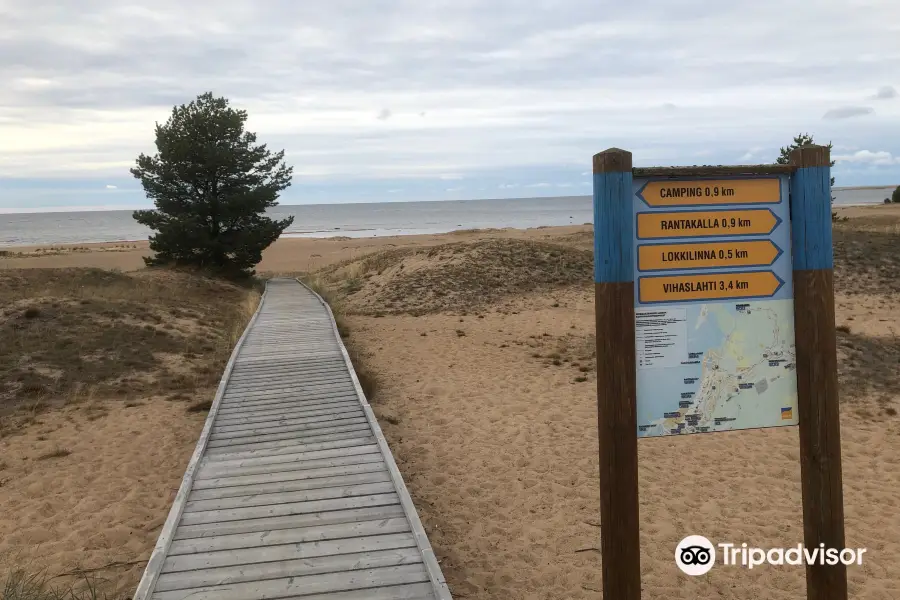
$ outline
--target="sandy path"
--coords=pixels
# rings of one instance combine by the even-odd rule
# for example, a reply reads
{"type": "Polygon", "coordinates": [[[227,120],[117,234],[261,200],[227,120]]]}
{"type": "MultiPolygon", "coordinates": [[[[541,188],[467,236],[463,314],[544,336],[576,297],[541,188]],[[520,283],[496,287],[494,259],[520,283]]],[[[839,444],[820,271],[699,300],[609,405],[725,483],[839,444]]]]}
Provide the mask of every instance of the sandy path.
{"type": "MultiPolygon", "coordinates": [[[[532,356],[543,333],[584,335],[593,331],[592,302],[588,294],[568,294],[558,308],[550,308],[550,297],[523,307],[519,314],[485,313],[485,318],[452,316],[353,318],[354,339],[368,352],[367,363],[382,376],[376,409],[456,597],[469,599],[572,599],[600,597],[599,535],[595,381],[573,382],[578,373],[570,366],[549,366],[532,356]]],[[[746,570],[723,567],[694,580],[680,574],[672,559],[678,540],[693,532],[715,540],[769,547],[794,546],[803,540],[797,428],[788,428],[640,441],[641,537],[645,598],[736,598],[795,599],[805,590],[803,569],[787,566],[746,570]]],[[[850,570],[851,598],[888,600],[900,596],[900,580],[893,567],[900,563],[900,419],[865,420],[844,409],[843,440],[847,545],[870,549],[865,565],[850,570]]]]}

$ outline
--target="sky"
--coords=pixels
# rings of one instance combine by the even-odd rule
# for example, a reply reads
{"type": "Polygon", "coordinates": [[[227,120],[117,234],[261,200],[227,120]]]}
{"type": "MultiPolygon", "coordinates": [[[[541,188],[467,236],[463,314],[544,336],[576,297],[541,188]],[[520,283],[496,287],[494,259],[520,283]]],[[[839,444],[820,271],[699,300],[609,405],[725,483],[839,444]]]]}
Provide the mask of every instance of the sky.
{"type": "Polygon", "coordinates": [[[625,3],[600,0],[211,0],[132,2],[125,0],[0,0],[0,211],[143,207],[151,205],[129,171],[139,153],[154,153],[154,123],[166,121],[173,107],[209,90],[249,113],[247,127],[272,149],[283,149],[294,170],[294,184],[281,195],[284,204],[585,195],[591,193],[591,155],[613,146],[632,151],[636,166],[769,163],[796,133],[809,132],[819,142],[832,142],[837,186],[900,184],[900,4],[893,0],[634,0],[625,3]]]}

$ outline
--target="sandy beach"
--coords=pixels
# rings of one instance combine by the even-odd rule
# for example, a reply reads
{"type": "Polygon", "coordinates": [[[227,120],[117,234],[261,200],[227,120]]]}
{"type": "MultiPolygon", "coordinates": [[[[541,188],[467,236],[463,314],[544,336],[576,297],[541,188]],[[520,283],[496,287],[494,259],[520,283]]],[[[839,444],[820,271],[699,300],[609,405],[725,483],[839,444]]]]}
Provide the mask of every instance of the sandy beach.
{"type": "MultiPolygon", "coordinates": [[[[329,292],[350,333],[348,340],[364,368],[378,383],[372,402],[455,597],[468,600],[600,599],[599,513],[591,227],[496,230],[388,238],[281,239],[266,251],[259,274],[309,274],[329,292]]],[[[57,575],[89,570],[110,593],[127,594],[138,583],[206,415],[190,407],[210,398],[225,354],[172,344],[133,366],[135,382],[123,384],[120,372],[88,400],[34,404],[21,385],[0,381],[6,427],[0,439],[0,507],[0,555],[57,575]],[[180,373],[192,385],[184,398],[170,383],[180,373]],[[186,353],[197,369],[186,374],[172,371],[186,353]]],[[[641,552],[644,598],[794,599],[804,596],[805,584],[802,567],[717,568],[702,578],[683,577],[672,560],[676,543],[688,534],[763,547],[796,546],[802,539],[798,433],[796,427],[640,440],[641,552]]],[[[835,276],[847,547],[868,548],[864,565],[849,568],[850,597],[866,600],[900,599],[900,369],[900,324],[894,310],[900,298],[900,205],[837,209],[843,219],[835,224],[835,276]]],[[[166,285],[180,291],[170,300],[159,300],[135,325],[162,328],[152,317],[172,310],[175,300],[186,313],[177,317],[178,339],[227,339],[254,300],[251,290],[209,288],[210,283],[185,291],[183,280],[143,269],[146,242],[81,246],[77,249],[15,248],[0,257],[0,282],[21,282],[6,297],[0,327],[19,327],[22,312],[39,301],[42,314],[58,315],[80,295],[53,282],[84,267],[118,271],[115,285],[132,291],[147,277],[155,298],[166,298],[166,285]],[[240,303],[226,327],[209,314],[240,303]]],[[[124,292],[90,314],[125,335],[133,298],[124,292]]],[[[76,381],[58,394],[71,399],[76,381]]],[[[132,337],[134,345],[160,342],[132,337]]],[[[51,367],[34,363],[38,374],[51,367]]],[[[109,339],[95,341],[94,353],[109,339]]]]}

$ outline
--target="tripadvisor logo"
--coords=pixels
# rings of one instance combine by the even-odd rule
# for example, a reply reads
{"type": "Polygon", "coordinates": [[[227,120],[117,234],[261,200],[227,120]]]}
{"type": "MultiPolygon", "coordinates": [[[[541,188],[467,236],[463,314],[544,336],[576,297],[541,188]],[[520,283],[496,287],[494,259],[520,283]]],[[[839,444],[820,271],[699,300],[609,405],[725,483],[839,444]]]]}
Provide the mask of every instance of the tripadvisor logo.
{"type": "Polygon", "coordinates": [[[705,574],[714,566],[716,557],[715,549],[712,544],[707,538],[697,535],[692,535],[683,539],[676,548],[675,555],[676,564],[686,575],[697,576],[705,574]]]}
{"type": "Polygon", "coordinates": [[[710,571],[716,562],[718,546],[722,564],[728,566],[739,566],[751,569],[764,564],[775,565],[842,565],[862,564],[863,555],[867,550],[863,548],[847,548],[841,549],[827,548],[822,544],[815,548],[806,548],[801,544],[788,548],[776,548],[766,549],[751,547],[746,544],[720,543],[715,546],[705,536],[691,535],[680,541],[675,550],[675,562],[684,573],[691,576],[703,575],[710,571]]]}

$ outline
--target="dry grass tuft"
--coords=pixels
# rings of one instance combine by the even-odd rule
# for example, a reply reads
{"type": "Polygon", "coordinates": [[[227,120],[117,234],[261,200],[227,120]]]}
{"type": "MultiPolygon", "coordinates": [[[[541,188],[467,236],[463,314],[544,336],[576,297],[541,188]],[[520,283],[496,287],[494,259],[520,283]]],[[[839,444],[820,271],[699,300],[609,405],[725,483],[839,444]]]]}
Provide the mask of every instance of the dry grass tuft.
{"type": "Polygon", "coordinates": [[[70,450],[62,448],[57,448],[52,451],[43,455],[39,456],[36,460],[49,460],[49,459],[66,457],[72,454],[70,450]]]}
{"type": "Polygon", "coordinates": [[[123,597],[115,597],[100,593],[96,584],[93,580],[86,576],[79,582],[74,582],[67,585],[58,585],[53,583],[53,579],[44,572],[30,573],[20,570],[13,570],[4,575],[0,576],[0,600],[129,600],[123,597]]]}
{"type": "Polygon", "coordinates": [[[186,411],[191,413],[210,412],[212,405],[212,401],[208,400],[204,400],[193,404],[187,407],[186,411]]]}
{"type": "Polygon", "coordinates": [[[546,334],[529,338],[524,344],[536,350],[530,354],[531,357],[539,360],[547,366],[571,368],[576,371],[575,382],[587,381],[586,375],[596,372],[596,338],[594,334],[584,335],[567,334],[560,336],[554,336],[546,334]]]}

